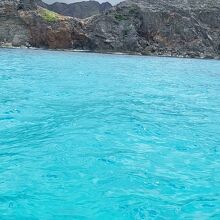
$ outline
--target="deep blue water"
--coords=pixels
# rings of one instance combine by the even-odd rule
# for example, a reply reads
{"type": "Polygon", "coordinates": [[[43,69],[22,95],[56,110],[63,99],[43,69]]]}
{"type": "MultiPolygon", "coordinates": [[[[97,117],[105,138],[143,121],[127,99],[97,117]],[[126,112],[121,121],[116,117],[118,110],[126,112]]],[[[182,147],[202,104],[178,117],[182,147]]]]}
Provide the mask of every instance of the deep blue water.
{"type": "Polygon", "coordinates": [[[0,49],[0,219],[36,220],[87,219],[101,220],[180,219],[220,219],[220,61],[131,56],[105,55],[100,54],[25,50],[14,50],[0,49]]]}

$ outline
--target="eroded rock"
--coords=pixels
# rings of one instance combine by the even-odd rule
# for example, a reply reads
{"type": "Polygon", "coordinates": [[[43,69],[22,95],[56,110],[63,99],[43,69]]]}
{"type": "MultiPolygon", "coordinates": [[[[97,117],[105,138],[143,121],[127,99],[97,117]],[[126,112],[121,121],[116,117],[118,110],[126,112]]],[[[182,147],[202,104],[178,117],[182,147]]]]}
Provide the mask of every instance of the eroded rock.
{"type": "Polygon", "coordinates": [[[32,46],[58,49],[81,49],[104,52],[119,52],[138,53],[146,55],[178,56],[185,57],[197,57],[220,58],[220,2],[217,0],[151,0],[128,0],[119,4],[104,13],[85,19],[79,19],[71,17],[67,17],[59,15],[37,6],[35,0],[23,0],[21,8],[21,1],[3,0],[0,5],[0,41],[12,42],[15,45],[22,45],[27,43],[32,46]]]}

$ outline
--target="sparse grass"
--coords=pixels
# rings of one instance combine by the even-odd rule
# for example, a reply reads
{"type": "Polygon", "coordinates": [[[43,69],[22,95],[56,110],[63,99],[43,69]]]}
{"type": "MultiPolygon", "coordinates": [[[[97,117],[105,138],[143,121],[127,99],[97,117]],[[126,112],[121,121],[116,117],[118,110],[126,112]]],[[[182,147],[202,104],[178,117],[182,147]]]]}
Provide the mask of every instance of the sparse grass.
{"type": "Polygon", "coordinates": [[[130,8],[129,13],[130,14],[136,14],[140,11],[139,10],[137,6],[134,6],[130,8]]]}
{"type": "Polygon", "coordinates": [[[44,21],[49,22],[57,22],[59,19],[60,15],[56,13],[43,8],[40,8],[39,10],[39,14],[42,18],[44,21]]]}
{"type": "Polygon", "coordinates": [[[125,15],[119,14],[115,14],[114,16],[116,20],[120,21],[127,20],[127,17],[125,15]]]}

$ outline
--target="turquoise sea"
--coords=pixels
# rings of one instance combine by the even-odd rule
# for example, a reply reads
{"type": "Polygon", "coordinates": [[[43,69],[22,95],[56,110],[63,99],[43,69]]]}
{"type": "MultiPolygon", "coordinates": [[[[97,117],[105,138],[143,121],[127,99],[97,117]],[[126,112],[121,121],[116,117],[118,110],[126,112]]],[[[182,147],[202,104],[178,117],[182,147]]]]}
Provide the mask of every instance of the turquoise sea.
{"type": "Polygon", "coordinates": [[[0,49],[0,220],[7,220],[73,220],[144,220],[211,219],[216,220],[220,219],[220,61],[206,60],[95,54],[21,49],[0,49]]]}

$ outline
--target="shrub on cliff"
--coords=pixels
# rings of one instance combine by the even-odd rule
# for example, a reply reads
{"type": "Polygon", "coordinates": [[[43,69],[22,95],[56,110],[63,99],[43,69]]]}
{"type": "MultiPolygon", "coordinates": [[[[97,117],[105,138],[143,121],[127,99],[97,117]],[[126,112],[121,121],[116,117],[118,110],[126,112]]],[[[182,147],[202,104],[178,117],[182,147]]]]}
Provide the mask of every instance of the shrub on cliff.
{"type": "Polygon", "coordinates": [[[49,22],[57,22],[59,19],[59,14],[56,13],[43,8],[40,8],[39,10],[39,14],[44,21],[49,22]]]}

